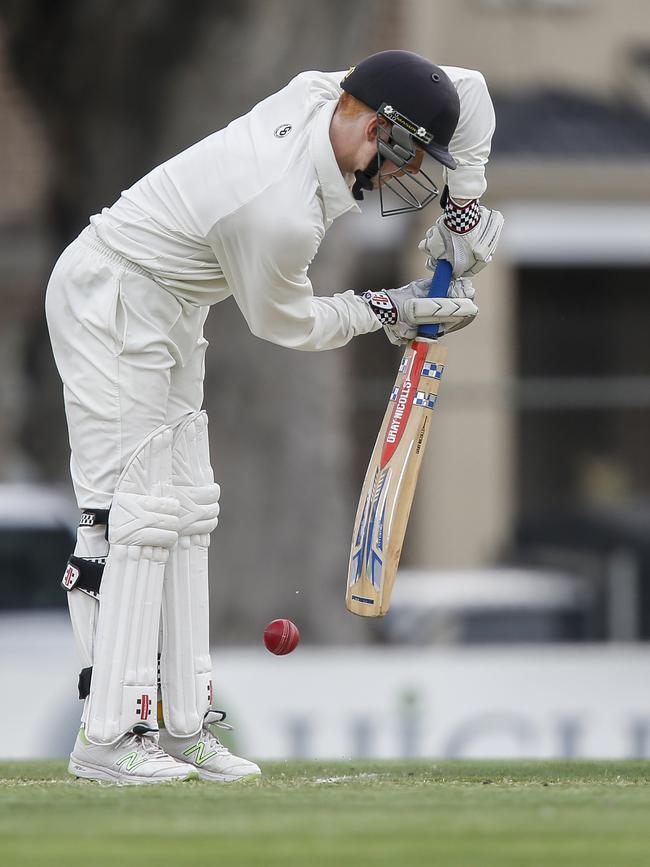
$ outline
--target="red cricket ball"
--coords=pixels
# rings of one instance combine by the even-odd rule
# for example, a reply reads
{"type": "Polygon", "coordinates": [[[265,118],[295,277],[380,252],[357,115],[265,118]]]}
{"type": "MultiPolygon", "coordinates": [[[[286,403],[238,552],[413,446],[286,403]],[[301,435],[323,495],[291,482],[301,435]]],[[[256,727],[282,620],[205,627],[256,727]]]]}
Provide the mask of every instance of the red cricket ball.
{"type": "Polygon", "coordinates": [[[299,643],[300,637],[299,630],[293,622],[287,619],[276,619],[269,623],[264,631],[263,639],[266,647],[270,652],[276,655],[284,655],[293,651],[299,643]]]}

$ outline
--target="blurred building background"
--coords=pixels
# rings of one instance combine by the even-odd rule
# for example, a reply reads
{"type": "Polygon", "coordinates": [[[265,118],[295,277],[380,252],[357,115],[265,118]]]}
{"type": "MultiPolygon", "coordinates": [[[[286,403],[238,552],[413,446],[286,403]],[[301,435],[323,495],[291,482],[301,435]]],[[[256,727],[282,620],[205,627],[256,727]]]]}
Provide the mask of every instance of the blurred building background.
{"type": "MultiPolygon", "coordinates": [[[[645,755],[650,746],[649,656],[643,643],[650,638],[650,347],[648,340],[650,261],[650,10],[643,0],[307,0],[191,0],[134,0],[119,15],[110,0],[0,0],[0,481],[0,567],[3,655],[34,617],[57,648],[65,602],[58,585],[70,533],[67,440],[59,380],[51,357],[42,308],[47,276],[59,252],[97,212],[153,166],[223,125],[306,68],[345,69],[369,53],[388,48],[414,49],[441,64],[479,68],[488,80],[498,119],[484,203],[504,211],[507,222],[496,260],[476,278],[481,314],[474,326],[449,339],[450,356],[414,506],[393,611],[378,625],[345,613],[343,596],[352,521],[363,473],[384,410],[398,355],[381,334],[366,335],[338,352],[298,355],[252,338],[233,303],[220,304],[209,316],[206,392],[215,473],[222,486],[222,518],[211,548],[213,641],[219,646],[257,645],[264,623],[276,616],[290,616],[314,645],[396,643],[452,645],[460,656],[434,657],[459,676],[436,687],[434,704],[475,694],[488,728],[502,724],[529,753],[580,754],[580,717],[565,709],[550,722],[544,745],[531,746],[529,724],[479,704],[490,691],[471,679],[480,661],[498,671],[510,705],[529,704],[539,652],[531,651],[529,668],[506,674],[518,662],[507,643],[539,641],[554,655],[538,678],[566,699],[574,678],[587,686],[582,711],[597,714],[600,671],[625,672],[616,698],[624,716],[619,742],[606,741],[617,723],[599,721],[602,737],[592,751],[645,755]],[[473,643],[490,644],[495,657],[464,655],[473,643]],[[52,555],[29,561],[39,544],[52,555]]],[[[344,218],[330,230],[310,273],[317,293],[399,285],[424,272],[417,242],[440,212],[435,204],[418,216],[380,218],[376,201],[367,196],[362,217],[344,218]]],[[[427,750],[414,735],[428,701],[417,697],[429,681],[421,652],[398,661],[358,647],[336,673],[363,668],[369,683],[380,683],[379,659],[423,666],[417,682],[386,698],[385,713],[400,712],[399,745],[381,748],[387,753],[427,750]]],[[[298,711],[286,721],[291,754],[318,752],[298,711]]],[[[269,685],[279,670],[247,649],[227,659],[236,672],[260,666],[269,685]]],[[[367,719],[358,709],[346,744],[366,744],[367,719]]],[[[435,751],[462,755],[459,732],[435,751]]],[[[284,667],[280,690],[291,690],[291,667],[284,667]]]]}

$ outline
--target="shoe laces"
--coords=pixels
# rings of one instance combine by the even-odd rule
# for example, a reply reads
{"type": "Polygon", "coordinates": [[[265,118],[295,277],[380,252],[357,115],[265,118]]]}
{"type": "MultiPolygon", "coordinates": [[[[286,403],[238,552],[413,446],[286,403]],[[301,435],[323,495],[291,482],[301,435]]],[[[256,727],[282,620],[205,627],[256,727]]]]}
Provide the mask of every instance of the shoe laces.
{"type": "Polygon", "coordinates": [[[210,708],[204,716],[204,722],[200,740],[210,749],[221,755],[230,755],[230,751],[221,742],[217,736],[213,733],[212,728],[220,728],[225,730],[232,731],[233,727],[225,722],[226,714],[224,711],[210,708]]]}
{"type": "Polygon", "coordinates": [[[126,737],[126,744],[134,747],[152,759],[168,759],[169,757],[159,745],[158,740],[159,730],[142,724],[137,724],[133,729],[126,737]]]}

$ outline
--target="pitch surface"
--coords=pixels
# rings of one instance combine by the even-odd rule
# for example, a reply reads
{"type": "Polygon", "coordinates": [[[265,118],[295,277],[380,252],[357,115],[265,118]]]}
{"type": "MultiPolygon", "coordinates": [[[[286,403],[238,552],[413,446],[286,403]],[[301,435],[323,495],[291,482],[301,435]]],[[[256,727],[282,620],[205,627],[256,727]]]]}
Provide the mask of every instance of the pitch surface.
{"type": "Polygon", "coordinates": [[[190,782],[151,787],[120,787],[70,780],[61,762],[0,763],[0,862],[7,867],[15,865],[112,865],[222,865],[226,867],[387,867],[437,867],[545,867],[554,863],[563,867],[640,867],[650,862],[650,763],[642,762],[498,762],[348,762],[328,763],[262,763],[265,774],[261,780],[229,784],[190,782]]]}

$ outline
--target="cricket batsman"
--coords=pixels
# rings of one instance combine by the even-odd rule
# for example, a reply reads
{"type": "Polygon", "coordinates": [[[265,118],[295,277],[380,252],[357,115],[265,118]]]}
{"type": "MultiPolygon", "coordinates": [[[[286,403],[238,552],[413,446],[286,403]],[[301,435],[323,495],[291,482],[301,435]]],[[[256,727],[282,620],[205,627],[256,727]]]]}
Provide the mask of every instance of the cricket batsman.
{"type": "Polygon", "coordinates": [[[220,491],[209,461],[207,415],[202,411],[205,349],[203,329],[210,307],[232,295],[254,336],[296,350],[319,351],[343,346],[354,337],[384,327],[393,343],[411,339],[420,324],[435,323],[446,333],[470,323],[477,313],[470,278],[488,263],[498,243],[502,215],[480,205],[495,116],[483,76],[477,71],[440,66],[406,51],[385,51],[364,60],[347,72],[304,72],[243,116],[151,171],[99,214],[58,259],[47,287],[46,312],[55,359],[62,380],[71,451],[71,475],[81,515],[76,545],[62,578],[82,666],[78,683],[84,711],[68,769],[76,777],[122,783],[157,783],[191,778],[225,782],[260,773],[258,765],[229,753],[212,728],[226,726],[224,712],[213,708],[208,613],[208,545],[218,520],[220,491]],[[362,295],[350,291],[315,298],[307,271],[329,226],[341,215],[358,211],[365,192],[378,190],[383,215],[421,210],[439,193],[425,166],[425,157],[443,165],[443,211],[420,244],[430,268],[442,257],[454,266],[450,295],[459,302],[440,317],[436,301],[426,298],[427,279],[362,295]],[[398,205],[388,206],[389,191],[398,205]]]}

